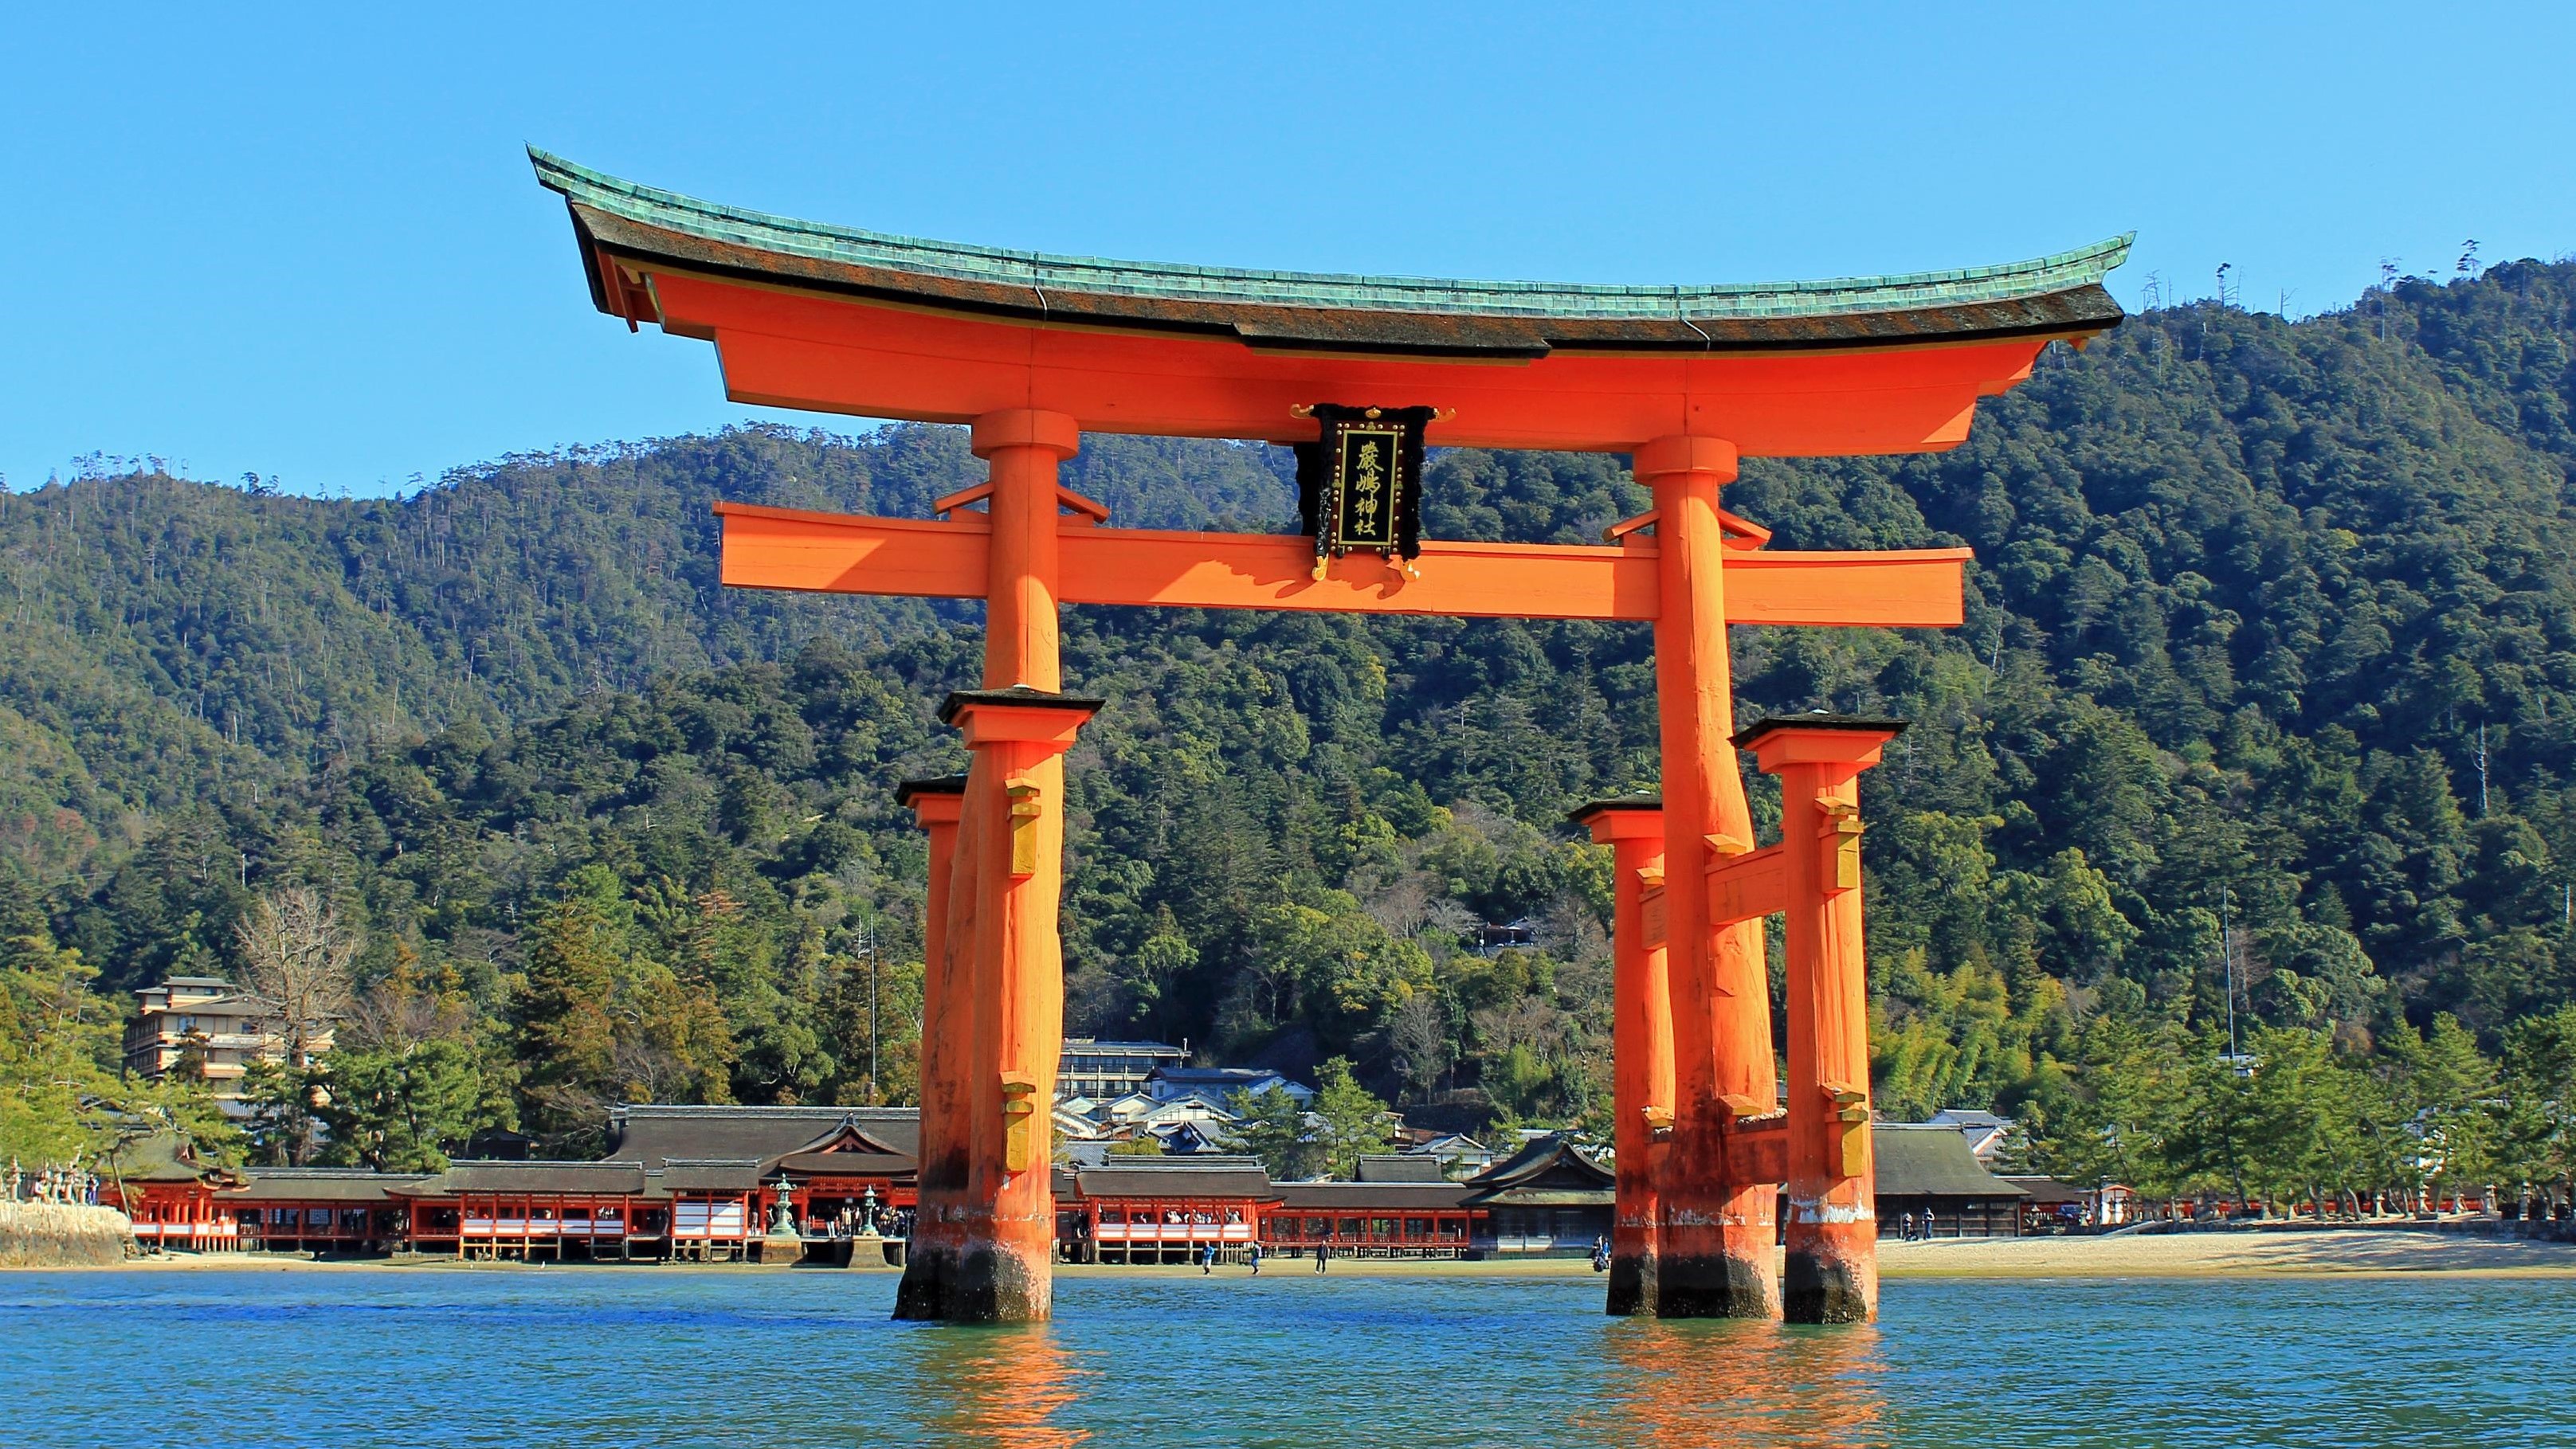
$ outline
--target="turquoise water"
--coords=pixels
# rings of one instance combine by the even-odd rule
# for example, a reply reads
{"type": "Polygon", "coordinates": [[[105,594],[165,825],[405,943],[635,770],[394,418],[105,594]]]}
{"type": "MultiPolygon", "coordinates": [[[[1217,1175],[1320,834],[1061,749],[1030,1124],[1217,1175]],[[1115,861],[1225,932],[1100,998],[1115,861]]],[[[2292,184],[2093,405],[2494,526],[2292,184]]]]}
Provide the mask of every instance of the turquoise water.
{"type": "Polygon", "coordinates": [[[1082,1277],[1058,1282],[1058,1321],[1043,1330],[963,1329],[889,1323],[891,1274],[549,1269],[0,1274],[0,1445],[181,1445],[793,1445],[1490,1445],[2210,1445],[2569,1444],[2576,1434],[2576,1285],[2492,1280],[1890,1281],[1876,1329],[1612,1322],[1599,1316],[1599,1280],[1261,1276],[1082,1277]]]}

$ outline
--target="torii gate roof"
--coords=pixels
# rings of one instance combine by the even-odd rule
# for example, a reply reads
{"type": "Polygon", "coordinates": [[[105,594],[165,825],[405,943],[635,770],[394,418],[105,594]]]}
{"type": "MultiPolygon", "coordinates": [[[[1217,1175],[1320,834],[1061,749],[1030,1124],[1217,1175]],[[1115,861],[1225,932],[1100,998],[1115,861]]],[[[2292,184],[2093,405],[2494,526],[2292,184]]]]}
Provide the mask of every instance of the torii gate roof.
{"type": "Polygon", "coordinates": [[[1332,400],[1434,405],[1453,411],[1434,431],[1435,444],[1623,451],[1678,431],[1728,439],[1744,454],[1805,455],[1936,450],[1963,440],[1975,400],[2018,382],[2047,340],[2087,340],[2124,316],[2101,282],[2128,252],[2127,235],[2027,263],[1794,283],[1622,286],[1341,275],[1115,261],[922,240],[727,207],[608,176],[530,148],[539,182],[567,198],[596,306],[608,314],[717,342],[735,399],[788,407],[930,421],[962,421],[996,408],[1037,406],[1070,414],[1087,430],[1286,440],[1312,435],[1290,406],[1332,400]]]}
{"type": "MultiPolygon", "coordinates": [[[[539,181],[564,195],[595,253],[718,267],[868,296],[1048,322],[1234,335],[1250,346],[1475,357],[1534,358],[1557,350],[1712,351],[1883,345],[2097,331],[2124,314],[2101,284],[2130,248],[2129,235],[2027,262],[1886,276],[1774,283],[1643,286],[1466,280],[1252,270],[1057,255],[909,238],[723,206],[604,175],[532,148],[539,181]]],[[[599,279],[593,255],[593,291],[603,310],[619,311],[599,279]]]]}

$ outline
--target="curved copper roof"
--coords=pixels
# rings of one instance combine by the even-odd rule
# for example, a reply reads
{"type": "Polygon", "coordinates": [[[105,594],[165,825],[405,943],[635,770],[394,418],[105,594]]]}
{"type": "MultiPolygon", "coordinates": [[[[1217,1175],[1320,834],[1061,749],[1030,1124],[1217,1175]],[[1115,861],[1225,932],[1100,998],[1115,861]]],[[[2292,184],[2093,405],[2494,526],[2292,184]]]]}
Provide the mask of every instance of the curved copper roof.
{"type": "Polygon", "coordinates": [[[2123,318],[2101,279],[2126,258],[2129,235],[2021,263],[1884,276],[1781,283],[1627,286],[1346,275],[1130,262],[921,240],[728,207],[608,176],[530,148],[539,182],[565,196],[581,240],[596,305],[631,321],[657,320],[648,289],[627,286],[616,274],[618,264],[645,275],[661,267],[1051,325],[1230,336],[1252,347],[1386,354],[1531,358],[1557,352],[1698,352],[1920,345],[1928,342],[2094,334],[2123,318]]]}

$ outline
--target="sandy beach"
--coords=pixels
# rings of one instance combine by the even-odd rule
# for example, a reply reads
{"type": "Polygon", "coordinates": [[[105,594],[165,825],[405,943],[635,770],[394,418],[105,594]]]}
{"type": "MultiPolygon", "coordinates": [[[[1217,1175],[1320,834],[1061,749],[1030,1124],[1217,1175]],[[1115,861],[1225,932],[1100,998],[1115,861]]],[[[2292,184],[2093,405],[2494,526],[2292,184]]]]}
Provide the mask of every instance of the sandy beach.
{"type": "Polygon", "coordinates": [[[2141,1234],[2091,1238],[2055,1237],[1881,1242],[1881,1268],[1883,1277],[2029,1278],[2218,1277],[2301,1275],[2428,1275],[2526,1277],[2576,1277],[2576,1244],[2494,1239],[2416,1229],[2268,1229],[2238,1231],[2141,1234]]]}
{"type": "MultiPolygon", "coordinates": [[[[2296,1275],[2406,1275],[2576,1278],[2576,1244],[2498,1240],[2413,1229],[2272,1229],[2241,1231],[1880,1243],[1881,1272],[1884,1278],[2058,1278],[2245,1277],[2296,1275]]],[[[1328,1270],[1334,1276],[1593,1276],[1584,1259],[1454,1262],[1335,1259],[1328,1270]]],[[[1194,1268],[1057,1267],[1064,1275],[1197,1274],[1194,1268]]],[[[1310,1260],[1272,1258],[1263,1273],[1313,1273],[1310,1260]]],[[[1219,1274],[1244,1270],[1220,1266],[1219,1274]]]]}
{"type": "MultiPolygon", "coordinates": [[[[1888,1279],[2253,1277],[2319,1275],[2576,1278],[2576,1244],[2500,1240],[2414,1229],[2266,1229],[2239,1231],[1881,1243],[1881,1274],[1888,1279]]],[[[317,1260],[257,1254],[171,1254],[111,1267],[67,1271],[351,1271],[391,1266],[426,1272],[530,1272],[524,1264],[442,1260],[317,1260]]],[[[1590,1264],[1582,1258],[1465,1262],[1336,1258],[1328,1270],[1333,1277],[1591,1277],[1590,1264]]],[[[1201,1276],[1194,1267],[1056,1266],[1060,1277],[1201,1276]]],[[[605,1265],[601,1270],[749,1274],[822,1271],[735,1265],[605,1265]]],[[[1272,1257],[1264,1264],[1264,1275],[1312,1275],[1309,1259],[1272,1257]]],[[[540,1263],[541,1271],[579,1271],[588,1265],[540,1263]]],[[[1241,1265],[1223,1265],[1215,1276],[1242,1276],[1241,1265]]],[[[891,1273],[894,1269],[865,1264],[852,1271],[891,1273]]]]}

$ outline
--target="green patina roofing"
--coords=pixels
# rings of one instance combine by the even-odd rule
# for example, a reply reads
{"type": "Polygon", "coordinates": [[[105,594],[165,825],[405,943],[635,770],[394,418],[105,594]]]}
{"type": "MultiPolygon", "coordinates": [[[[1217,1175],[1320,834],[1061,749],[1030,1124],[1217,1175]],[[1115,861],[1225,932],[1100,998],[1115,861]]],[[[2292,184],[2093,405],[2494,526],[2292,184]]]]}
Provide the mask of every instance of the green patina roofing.
{"type": "Polygon", "coordinates": [[[1964,1136],[1954,1128],[1917,1124],[1874,1123],[1871,1131],[1876,1174],[1875,1192],[1884,1198],[1920,1195],[2007,1198],[2027,1195],[2027,1190],[1993,1175],[1972,1154],[1964,1136]]]}
{"type": "Polygon", "coordinates": [[[711,241],[841,264],[903,271],[971,282],[1179,300],[1382,311],[1541,317],[1747,319],[1821,317],[2011,301],[2095,285],[2125,260],[2134,233],[2027,262],[1873,277],[1747,284],[1636,286],[1464,280],[1273,271],[1122,261],[975,246],[870,232],[715,204],[594,172],[532,147],[528,151],[540,182],[573,202],[629,221],[711,241]]]}

